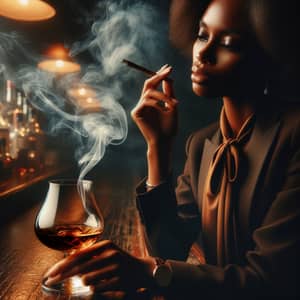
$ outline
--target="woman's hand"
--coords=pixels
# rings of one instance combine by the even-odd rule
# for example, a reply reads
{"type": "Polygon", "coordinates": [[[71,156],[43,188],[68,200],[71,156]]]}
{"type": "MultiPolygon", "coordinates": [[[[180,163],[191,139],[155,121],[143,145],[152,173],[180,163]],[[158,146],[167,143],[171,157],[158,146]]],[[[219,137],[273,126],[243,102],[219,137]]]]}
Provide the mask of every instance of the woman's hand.
{"type": "Polygon", "coordinates": [[[130,291],[152,286],[152,270],[155,264],[154,259],[150,257],[143,259],[136,258],[121,249],[110,241],[106,240],[97,243],[91,247],[79,251],[63,259],[52,267],[45,275],[47,279],[45,283],[49,285],[55,284],[71,276],[80,275],[86,285],[91,285],[97,291],[103,292],[108,291],[130,291]]]}
{"type": "Polygon", "coordinates": [[[139,128],[147,143],[148,147],[147,155],[148,165],[148,184],[157,185],[166,179],[172,170],[171,163],[172,143],[177,132],[178,122],[178,117],[177,106],[178,102],[174,97],[172,84],[168,81],[164,80],[171,73],[171,67],[165,65],[152,77],[145,81],[140,100],[131,113],[133,119],[139,128]],[[162,84],[162,92],[157,89],[161,82],[162,84]]]}
{"type": "Polygon", "coordinates": [[[168,81],[163,81],[171,73],[171,67],[164,65],[157,73],[157,74],[145,81],[145,82],[140,99],[136,106],[131,113],[133,119],[142,133],[148,145],[157,145],[169,143],[173,140],[177,132],[178,121],[177,106],[178,102],[174,97],[172,84],[168,81]],[[162,83],[163,91],[157,89],[161,82],[162,83]]]}

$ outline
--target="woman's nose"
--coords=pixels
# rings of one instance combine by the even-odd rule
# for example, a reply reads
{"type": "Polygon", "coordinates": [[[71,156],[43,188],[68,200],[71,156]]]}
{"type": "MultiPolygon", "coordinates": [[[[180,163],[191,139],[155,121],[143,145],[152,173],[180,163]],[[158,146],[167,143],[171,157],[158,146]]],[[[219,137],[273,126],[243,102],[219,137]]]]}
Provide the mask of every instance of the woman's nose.
{"type": "Polygon", "coordinates": [[[216,61],[216,57],[214,48],[213,44],[208,42],[197,49],[196,59],[202,64],[214,64],[216,61]]]}

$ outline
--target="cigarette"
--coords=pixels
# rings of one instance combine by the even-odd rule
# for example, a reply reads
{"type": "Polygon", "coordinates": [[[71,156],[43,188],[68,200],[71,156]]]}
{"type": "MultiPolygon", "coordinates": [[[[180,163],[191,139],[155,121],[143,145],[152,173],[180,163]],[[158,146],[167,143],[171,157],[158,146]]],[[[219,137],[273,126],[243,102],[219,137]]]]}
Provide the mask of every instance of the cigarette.
{"type": "MultiPolygon", "coordinates": [[[[126,64],[130,67],[140,71],[150,76],[152,76],[156,74],[157,74],[157,73],[144,67],[134,63],[128,60],[124,59],[121,61],[126,64]]],[[[162,80],[164,80],[169,82],[173,82],[173,79],[172,79],[168,77],[167,77],[162,80]]]]}

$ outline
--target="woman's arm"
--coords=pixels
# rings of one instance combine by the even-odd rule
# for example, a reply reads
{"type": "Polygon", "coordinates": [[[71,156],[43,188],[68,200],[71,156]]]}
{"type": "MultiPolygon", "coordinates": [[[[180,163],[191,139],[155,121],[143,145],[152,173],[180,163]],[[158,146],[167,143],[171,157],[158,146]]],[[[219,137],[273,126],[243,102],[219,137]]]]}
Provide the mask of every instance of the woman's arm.
{"type": "Polygon", "coordinates": [[[178,119],[177,107],[178,101],[174,98],[172,85],[170,82],[163,80],[171,73],[171,67],[164,65],[157,73],[157,74],[145,81],[140,99],[136,106],[131,113],[133,119],[137,125],[145,139],[148,148],[147,152],[148,168],[148,183],[152,186],[156,186],[166,179],[169,174],[172,167],[171,164],[172,144],[177,133],[178,119]],[[162,82],[162,91],[157,89],[162,82]]]}

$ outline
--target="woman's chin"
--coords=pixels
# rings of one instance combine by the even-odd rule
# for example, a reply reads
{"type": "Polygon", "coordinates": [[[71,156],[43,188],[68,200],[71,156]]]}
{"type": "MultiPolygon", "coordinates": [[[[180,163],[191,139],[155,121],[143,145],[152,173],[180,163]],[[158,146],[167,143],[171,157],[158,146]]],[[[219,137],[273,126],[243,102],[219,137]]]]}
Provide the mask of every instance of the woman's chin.
{"type": "Polygon", "coordinates": [[[194,93],[198,96],[208,97],[211,96],[211,92],[209,88],[207,86],[203,85],[193,82],[192,83],[192,89],[194,93]]]}

